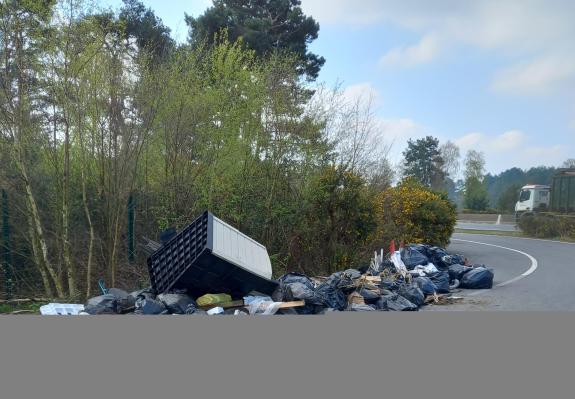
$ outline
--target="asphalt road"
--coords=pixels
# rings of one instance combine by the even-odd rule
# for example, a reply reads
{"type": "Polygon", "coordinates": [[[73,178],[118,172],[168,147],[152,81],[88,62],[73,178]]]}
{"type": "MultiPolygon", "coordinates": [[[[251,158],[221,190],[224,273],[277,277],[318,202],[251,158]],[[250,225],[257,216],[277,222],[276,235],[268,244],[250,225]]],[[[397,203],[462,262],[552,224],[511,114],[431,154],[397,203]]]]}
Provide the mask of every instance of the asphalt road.
{"type": "Polygon", "coordinates": [[[454,295],[463,296],[464,300],[459,304],[444,306],[430,306],[430,310],[575,310],[575,244],[523,238],[473,234],[457,233],[452,236],[452,242],[448,248],[452,252],[463,254],[474,263],[483,263],[495,269],[494,288],[491,290],[462,290],[454,295]]]}
{"type": "Polygon", "coordinates": [[[467,222],[457,221],[456,226],[457,229],[473,230],[504,231],[517,231],[515,224],[497,224],[491,223],[471,222],[467,222]]]}

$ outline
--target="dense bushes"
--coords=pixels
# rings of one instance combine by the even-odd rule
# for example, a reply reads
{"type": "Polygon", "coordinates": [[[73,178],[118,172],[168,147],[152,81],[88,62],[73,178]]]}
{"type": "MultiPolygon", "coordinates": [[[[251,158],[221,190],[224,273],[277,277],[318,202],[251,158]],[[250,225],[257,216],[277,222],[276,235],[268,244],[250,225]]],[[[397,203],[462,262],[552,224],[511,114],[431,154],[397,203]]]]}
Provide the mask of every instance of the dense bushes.
{"type": "Polygon", "coordinates": [[[379,194],[376,203],[378,223],[378,231],[375,241],[384,246],[393,239],[411,243],[426,243],[443,246],[447,245],[453,232],[456,221],[456,206],[448,200],[446,194],[431,191],[414,180],[408,179],[403,181],[398,185],[379,194]]]}
{"type": "Polygon", "coordinates": [[[369,191],[364,178],[341,167],[328,166],[316,177],[309,181],[304,201],[301,205],[303,216],[290,243],[290,265],[305,273],[320,273],[328,274],[334,271],[357,265],[363,253],[372,252],[369,243],[376,230],[375,210],[373,196],[369,191]]]}
{"type": "Polygon", "coordinates": [[[534,215],[523,215],[518,222],[518,226],[526,235],[541,238],[568,238],[575,239],[575,217],[571,216],[543,214],[536,214],[534,215]]]}
{"type": "MultiPolygon", "coordinates": [[[[154,238],[167,227],[182,228],[206,209],[266,246],[277,274],[291,269],[320,274],[358,265],[377,245],[391,238],[445,244],[453,228],[454,209],[445,198],[411,182],[385,190],[391,179],[388,166],[372,136],[377,134],[368,106],[341,100],[332,92],[325,100],[302,81],[292,56],[279,54],[263,58],[236,42],[217,40],[211,45],[176,45],[168,52],[152,55],[124,30],[125,24],[112,14],[92,15],[87,2],[43,2],[37,10],[13,1],[0,3],[1,76],[0,95],[0,188],[5,191],[2,248],[15,295],[80,298],[93,295],[101,278],[110,286],[129,288],[149,282],[144,253],[137,245],[142,236],[154,238]]],[[[8,282],[0,272],[0,296],[8,282]]]]}

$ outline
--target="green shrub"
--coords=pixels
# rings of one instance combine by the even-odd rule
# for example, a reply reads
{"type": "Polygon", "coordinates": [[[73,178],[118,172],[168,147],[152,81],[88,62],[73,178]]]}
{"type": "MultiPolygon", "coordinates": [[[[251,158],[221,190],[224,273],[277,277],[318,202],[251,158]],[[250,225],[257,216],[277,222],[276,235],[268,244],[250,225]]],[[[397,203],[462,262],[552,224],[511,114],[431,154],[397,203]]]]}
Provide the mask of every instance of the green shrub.
{"type": "Polygon", "coordinates": [[[375,208],[373,197],[362,177],[341,167],[329,167],[323,169],[321,173],[309,181],[301,206],[301,211],[296,232],[290,241],[290,268],[309,274],[328,274],[335,271],[357,266],[365,256],[371,252],[370,241],[376,229],[375,208]]]}
{"type": "Polygon", "coordinates": [[[521,217],[518,223],[518,227],[528,236],[540,238],[566,238],[575,239],[575,217],[563,215],[541,214],[528,214],[521,217]]]}
{"type": "Polygon", "coordinates": [[[397,186],[387,189],[378,196],[376,203],[378,227],[376,242],[384,247],[393,239],[403,241],[407,243],[427,243],[435,245],[444,246],[448,244],[456,223],[456,206],[448,199],[446,194],[435,192],[425,187],[413,179],[406,179],[397,186]]]}

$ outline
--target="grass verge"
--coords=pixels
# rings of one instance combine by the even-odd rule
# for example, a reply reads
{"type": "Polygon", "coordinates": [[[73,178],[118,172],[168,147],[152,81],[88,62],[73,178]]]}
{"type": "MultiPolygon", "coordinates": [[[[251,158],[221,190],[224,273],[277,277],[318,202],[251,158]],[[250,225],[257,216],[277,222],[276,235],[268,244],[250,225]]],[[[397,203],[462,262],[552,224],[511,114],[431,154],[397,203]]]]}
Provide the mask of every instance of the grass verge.
{"type": "Polygon", "coordinates": [[[13,312],[20,311],[29,311],[35,314],[39,314],[39,308],[47,303],[43,302],[27,302],[25,303],[20,303],[16,304],[10,303],[0,303],[0,314],[9,314],[13,312]]]}

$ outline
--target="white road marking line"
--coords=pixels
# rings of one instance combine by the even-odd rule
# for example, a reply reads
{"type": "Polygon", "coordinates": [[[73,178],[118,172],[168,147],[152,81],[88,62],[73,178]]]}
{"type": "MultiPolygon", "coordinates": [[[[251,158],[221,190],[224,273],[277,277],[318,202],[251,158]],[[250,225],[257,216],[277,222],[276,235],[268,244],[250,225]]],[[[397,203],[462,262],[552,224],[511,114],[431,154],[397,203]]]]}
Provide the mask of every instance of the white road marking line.
{"type": "MultiPolygon", "coordinates": [[[[527,240],[540,241],[554,243],[564,244],[571,245],[575,245],[575,242],[560,241],[556,240],[545,239],[535,238],[523,237],[519,237],[508,235],[485,234],[477,233],[473,233],[457,232],[453,234],[461,234],[478,236],[497,237],[501,237],[515,239],[527,240]]],[[[492,231],[496,231],[498,230],[494,230],[492,231]]],[[[501,231],[504,232],[506,231],[501,231]]]]}
{"type": "MultiPolygon", "coordinates": [[[[537,269],[538,265],[538,261],[531,255],[525,252],[519,250],[498,245],[462,239],[452,238],[453,241],[458,241],[471,243],[475,244],[488,246],[495,247],[519,253],[529,258],[531,262],[531,266],[526,271],[519,275],[509,280],[500,283],[494,286],[497,287],[502,287],[504,286],[520,280],[523,278],[528,276],[533,273],[537,269]]],[[[469,294],[469,296],[473,296],[488,290],[479,290],[469,294]]]]}

